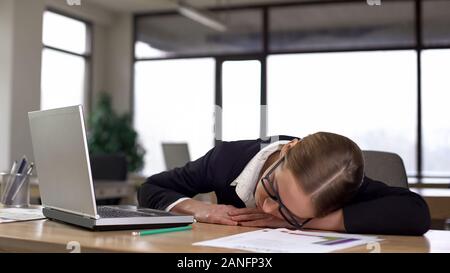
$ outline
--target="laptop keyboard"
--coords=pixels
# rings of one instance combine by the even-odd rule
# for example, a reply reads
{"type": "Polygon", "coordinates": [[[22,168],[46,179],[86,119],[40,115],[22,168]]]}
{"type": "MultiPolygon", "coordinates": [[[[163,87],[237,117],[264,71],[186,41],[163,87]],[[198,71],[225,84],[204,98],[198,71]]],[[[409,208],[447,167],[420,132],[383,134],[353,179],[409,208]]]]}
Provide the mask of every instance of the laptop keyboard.
{"type": "Polygon", "coordinates": [[[167,213],[161,212],[160,213],[152,211],[137,211],[118,208],[105,206],[98,206],[97,208],[97,212],[101,218],[117,218],[138,217],[148,217],[163,216],[167,216],[167,213]]]}

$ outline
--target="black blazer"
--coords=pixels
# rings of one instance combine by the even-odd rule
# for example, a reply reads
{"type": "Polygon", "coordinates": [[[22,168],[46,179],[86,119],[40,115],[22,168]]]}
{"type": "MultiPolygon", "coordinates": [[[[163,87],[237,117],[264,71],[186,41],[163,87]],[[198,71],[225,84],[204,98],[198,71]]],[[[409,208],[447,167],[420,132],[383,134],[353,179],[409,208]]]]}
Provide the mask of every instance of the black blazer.
{"type": "MultiPolygon", "coordinates": [[[[222,142],[197,160],[188,163],[183,167],[156,174],[148,178],[138,191],[139,206],[163,210],[170,204],[183,197],[192,197],[199,193],[216,192],[218,204],[228,204],[240,208],[246,207],[235,191],[235,187],[230,185],[241,172],[249,161],[258,153],[263,145],[270,143],[270,138],[263,139],[222,142]]],[[[423,235],[430,227],[430,218],[428,206],[422,197],[406,189],[388,186],[381,182],[365,177],[359,190],[351,201],[343,207],[344,223],[346,231],[350,233],[391,234],[414,235],[423,235]]],[[[281,140],[290,140],[294,138],[290,136],[276,136],[281,140]]]]}

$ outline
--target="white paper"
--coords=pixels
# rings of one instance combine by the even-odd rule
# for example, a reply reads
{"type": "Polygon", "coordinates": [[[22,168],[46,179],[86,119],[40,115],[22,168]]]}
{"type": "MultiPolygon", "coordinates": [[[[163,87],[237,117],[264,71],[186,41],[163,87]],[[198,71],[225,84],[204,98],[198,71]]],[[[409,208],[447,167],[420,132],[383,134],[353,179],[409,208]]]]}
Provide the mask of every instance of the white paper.
{"type": "Polygon", "coordinates": [[[37,208],[33,209],[29,208],[0,208],[0,223],[4,223],[20,221],[25,221],[43,219],[46,217],[42,214],[42,208],[37,208]]]}
{"type": "Polygon", "coordinates": [[[352,247],[376,242],[381,240],[374,236],[365,236],[361,235],[326,232],[308,232],[281,228],[279,229],[266,229],[229,236],[211,240],[195,243],[192,245],[205,246],[237,249],[256,252],[262,252],[301,253],[323,253],[330,252],[352,247]]]}

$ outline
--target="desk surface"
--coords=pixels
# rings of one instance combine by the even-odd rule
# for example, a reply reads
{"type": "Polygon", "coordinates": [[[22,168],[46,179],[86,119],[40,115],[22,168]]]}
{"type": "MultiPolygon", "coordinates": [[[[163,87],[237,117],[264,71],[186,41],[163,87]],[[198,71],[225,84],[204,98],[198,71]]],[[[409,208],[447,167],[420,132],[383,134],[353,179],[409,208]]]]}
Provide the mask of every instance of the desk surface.
{"type": "MultiPolygon", "coordinates": [[[[36,221],[0,224],[0,252],[69,252],[66,245],[72,241],[80,242],[81,252],[208,252],[239,252],[239,250],[192,246],[192,243],[244,232],[255,230],[255,228],[239,227],[194,223],[193,230],[140,237],[132,236],[130,231],[97,232],[93,232],[49,220],[40,220],[36,221]]],[[[381,243],[381,252],[450,252],[450,231],[442,231],[432,230],[420,237],[400,236],[379,236],[384,239],[381,243]]],[[[343,252],[370,252],[364,245],[347,249],[343,252]]]]}

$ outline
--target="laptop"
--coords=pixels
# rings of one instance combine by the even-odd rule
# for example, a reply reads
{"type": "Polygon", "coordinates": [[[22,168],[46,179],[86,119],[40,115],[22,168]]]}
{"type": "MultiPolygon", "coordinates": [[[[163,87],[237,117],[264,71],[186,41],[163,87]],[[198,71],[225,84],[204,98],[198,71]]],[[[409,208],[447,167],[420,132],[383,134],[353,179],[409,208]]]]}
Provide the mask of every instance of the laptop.
{"type": "Polygon", "coordinates": [[[141,229],[183,226],[194,222],[193,216],[181,215],[163,211],[131,206],[97,206],[96,202],[90,165],[82,106],[81,105],[33,112],[28,113],[35,161],[38,177],[44,216],[50,219],[94,230],[108,230],[141,229]]]}
{"type": "Polygon", "coordinates": [[[177,167],[182,167],[187,163],[190,161],[190,156],[189,152],[188,145],[187,143],[162,143],[163,152],[167,171],[177,167]]]}

